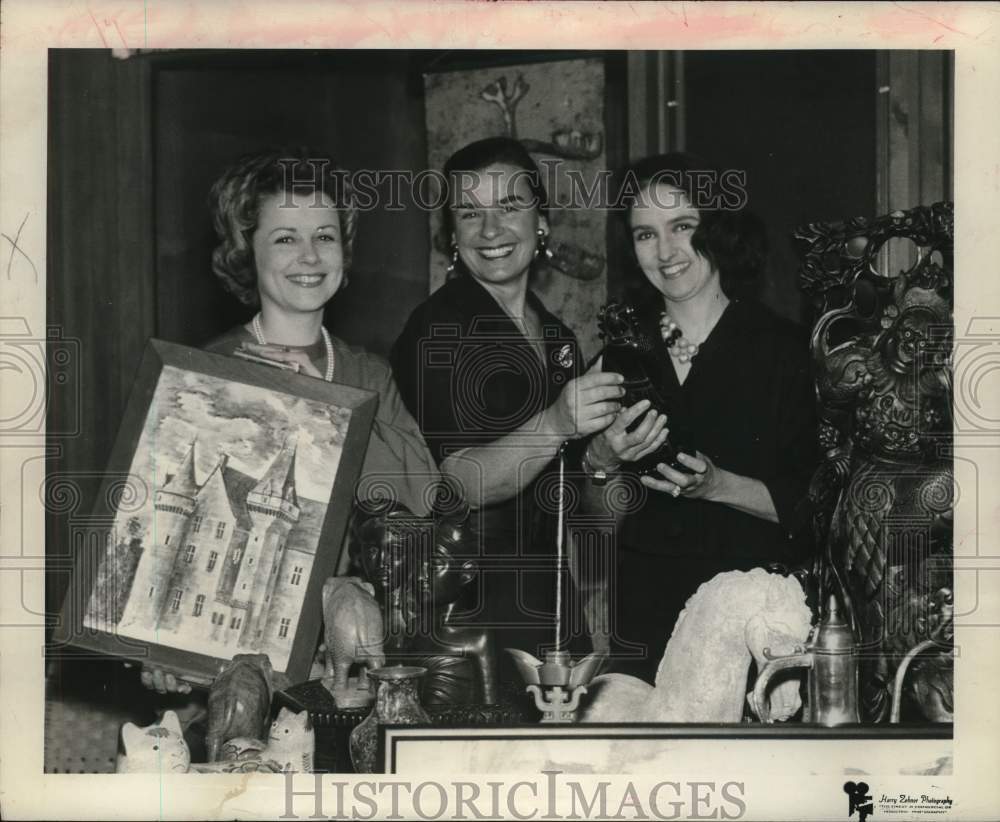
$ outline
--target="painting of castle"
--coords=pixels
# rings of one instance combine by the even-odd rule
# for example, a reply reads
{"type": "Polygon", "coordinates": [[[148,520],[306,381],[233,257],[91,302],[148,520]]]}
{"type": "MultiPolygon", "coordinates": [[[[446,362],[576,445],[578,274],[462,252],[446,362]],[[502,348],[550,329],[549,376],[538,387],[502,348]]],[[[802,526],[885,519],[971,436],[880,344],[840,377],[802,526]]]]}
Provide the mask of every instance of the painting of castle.
{"type": "Polygon", "coordinates": [[[118,513],[84,617],[84,625],[127,637],[226,659],[237,653],[268,653],[276,671],[285,669],[316,553],[337,467],[349,412],[253,386],[229,383],[208,376],[165,367],[133,463],[132,476],[148,479],[145,503],[139,511],[118,513]]]}

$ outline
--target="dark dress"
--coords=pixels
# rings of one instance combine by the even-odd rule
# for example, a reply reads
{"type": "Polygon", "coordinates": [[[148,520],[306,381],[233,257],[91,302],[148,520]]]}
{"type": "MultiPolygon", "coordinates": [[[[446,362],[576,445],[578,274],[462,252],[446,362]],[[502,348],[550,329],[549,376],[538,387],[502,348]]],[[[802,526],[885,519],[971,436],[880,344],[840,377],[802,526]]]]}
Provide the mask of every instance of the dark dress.
{"type": "MultiPolygon", "coordinates": [[[[417,421],[437,462],[466,447],[487,446],[526,423],[556,400],[565,385],[578,375],[582,360],[575,337],[529,290],[527,300],[542,322],[544,359],[485,288],[467,275],[448,282],[413,311],[389,358],[403,399],[417,421]]],[[[472,520],[477,539],[481,574],[470,620],[495,627],[497,648],[516,647],[538,656],[543,646],[555,643],[555,523],[552,482],[558,464],[555,459],[515,497],[472,512],[472,520]]],[[[499,652],[498,666],[501,680],[516,679],[506,654],[499,652]]]]}
{"type": "Polygon", "coordinates": [[[762,481],[770,493],[780,522],[775,524],[715,502],[679,498],[649,489],[643,507],[623,520],[619,542],[617,578],[612,590],[614,668],[652,681],[677,617],[699,585],[719,572],[764,566],[772,562],[800,564],[811,550],[804,499],[817,458],[815,400],[806,333],[754,301],[732,301],[694,359],[682,386],[671,363],[664,361],[660,379],[669,396],[670,420],[667,425],[690,430],[696,449],[708,455],[719,468],[762,481]]]}

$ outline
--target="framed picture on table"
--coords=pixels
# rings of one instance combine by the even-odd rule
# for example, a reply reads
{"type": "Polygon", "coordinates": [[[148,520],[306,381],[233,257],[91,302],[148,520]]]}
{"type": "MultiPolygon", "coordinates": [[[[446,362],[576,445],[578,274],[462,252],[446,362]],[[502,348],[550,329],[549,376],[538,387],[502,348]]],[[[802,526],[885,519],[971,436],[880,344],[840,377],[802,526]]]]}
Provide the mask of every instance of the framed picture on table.
{"type": "Polygon", "coordinates": [[[75,648],[142,661],[195,683],[209,684],[234,653],[267,653],[275,673],[293,682],[307,679],[321,625],[321,593],[324,580],[335,572],[377,403],[375,393],[331,383],[269,366],[151,339],[144,354],[87,530],[74,533],[72,581],[54,635],[54,653],[65,655],[75,648]]]}

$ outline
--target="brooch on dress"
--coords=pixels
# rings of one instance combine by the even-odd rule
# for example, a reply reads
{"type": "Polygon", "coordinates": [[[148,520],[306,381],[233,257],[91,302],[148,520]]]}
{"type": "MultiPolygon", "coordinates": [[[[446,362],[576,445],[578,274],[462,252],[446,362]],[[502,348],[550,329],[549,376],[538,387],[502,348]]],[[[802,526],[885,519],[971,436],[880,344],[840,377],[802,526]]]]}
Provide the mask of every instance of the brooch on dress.
{"type": "Polygon", "coordinates": [[[568,368],[572,366],[574,362],[572,346],[569,343],[565,344],[555,353],[554,358],[555,362],[560,366],[564,368],[568,368]]]}

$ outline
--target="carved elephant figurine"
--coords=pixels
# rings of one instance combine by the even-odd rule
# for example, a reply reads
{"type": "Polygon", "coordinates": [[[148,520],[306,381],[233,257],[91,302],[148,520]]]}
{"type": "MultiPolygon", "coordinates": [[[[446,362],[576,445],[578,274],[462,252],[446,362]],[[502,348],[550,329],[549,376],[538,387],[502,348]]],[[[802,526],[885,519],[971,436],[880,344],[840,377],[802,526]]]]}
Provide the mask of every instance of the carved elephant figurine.
{"type": "Polygon", "coordinates": [[[273,691],[272,668],[269,658],[266,654],[237,654],[226,665],[211,686],[208,698],[208,726],[206,741],[208,762],[218,761],[222,745],[231,739],[238,737],[261,739],[265,736],[273,691]]]}
{"type": "Polygon", "coordinates": [[[334,694],[347,690],[349,669],[356,661],[362,665],[357,687],[367,689],[367,670],[384,666],[383,636],[384,632],[381,610],[374,594],[373,586],[357,577],[331,577],[325,581],[323,588],[323,608],[326,651],[326,677],[332,678],[334,694]]]}

